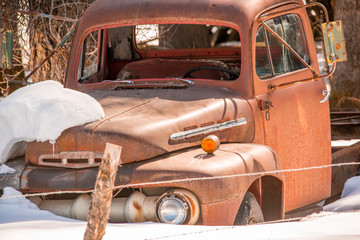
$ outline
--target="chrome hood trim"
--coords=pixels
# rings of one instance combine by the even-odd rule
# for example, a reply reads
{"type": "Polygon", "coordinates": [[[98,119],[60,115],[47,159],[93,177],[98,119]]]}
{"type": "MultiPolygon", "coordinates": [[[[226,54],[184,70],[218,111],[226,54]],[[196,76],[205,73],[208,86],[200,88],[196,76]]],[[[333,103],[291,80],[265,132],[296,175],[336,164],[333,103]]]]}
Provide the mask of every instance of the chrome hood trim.
{"type": "Polygon", "coordinates": [[[221,130],[231,128],[238,126],[243,125],[247,123],[245,118],[241,118],[236,120],[228,121],[208,126],[186,131],[175,133],[170,136],[170,140],[176,140],[189,138],[191,137],[205,134],[221,130]]]}

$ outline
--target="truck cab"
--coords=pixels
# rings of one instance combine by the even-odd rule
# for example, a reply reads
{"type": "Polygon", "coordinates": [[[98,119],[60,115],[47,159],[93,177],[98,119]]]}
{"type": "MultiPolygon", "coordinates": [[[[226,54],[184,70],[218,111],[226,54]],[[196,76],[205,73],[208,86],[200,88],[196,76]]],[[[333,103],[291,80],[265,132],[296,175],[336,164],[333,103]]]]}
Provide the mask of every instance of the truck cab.
{"type": "MultiPolygon", "coordinates": [[[[220,225],[246,224],[281,219],[285,213],[328,198],[331,192],[331,168],[311,168],[331,164],[331,139],[328,101],[324,100],[325,82],[320,76],[312,30],[303,1],[271,0],[267,1],[203,0],[196,1],[154,0],[98,0],[88,8],[77,24],[67,67],[65,87],[89,94],[100,102],[106,115],[104,119],[65,130],[55,143],[45,142],[28,142],[25,159],[28,164],[23,171],[19,187],[24,192],[72,191],[92,189],[105,146],[108,142],[122,146],[121,165],[116,176],[115,189],[123,189],[113,200],[115,207],[111,210],[110,221],[117,222],[157,221],[166,223],[220,225]]],[[[51,198],[41,201],[40,207],[74,218],[86,219],[87,211],[79,212],[80,206],[88,206],[90,196],[81,194],[74,201],[51,198]],[[65,213],[56,208],[58,201],[68,204],[69,211],[65,213]]]]}

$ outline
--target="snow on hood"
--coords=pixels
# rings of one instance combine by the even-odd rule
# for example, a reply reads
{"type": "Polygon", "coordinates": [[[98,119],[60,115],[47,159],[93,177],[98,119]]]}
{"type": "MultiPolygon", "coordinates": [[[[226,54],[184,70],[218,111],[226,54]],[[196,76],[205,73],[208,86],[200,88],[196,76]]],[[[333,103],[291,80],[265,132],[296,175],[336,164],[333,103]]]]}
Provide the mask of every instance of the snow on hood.
{"type": "Polygon", "coordinates": [[[101,106],[95,99],[88,95],[80,92],[65,88],[57,81],[48,80],[24,87],[16,91],[0,101],[0,165],[6,162],[9,158],[17,156],[24,153],[25,146],[24,142],[35,141],[55,141],[65,129],[101,119],[106,116],[101,106]]]}
{"type": "Polygon", "coordinates": [[[324,211],[341,212],[349,211],[354,210],[360,210],[360,176],[356,176],[351,178],[347,180],[344,186],[344,188],[342,192],[341,199],[338,200],[328,205],[324,206],[324,211]]]}

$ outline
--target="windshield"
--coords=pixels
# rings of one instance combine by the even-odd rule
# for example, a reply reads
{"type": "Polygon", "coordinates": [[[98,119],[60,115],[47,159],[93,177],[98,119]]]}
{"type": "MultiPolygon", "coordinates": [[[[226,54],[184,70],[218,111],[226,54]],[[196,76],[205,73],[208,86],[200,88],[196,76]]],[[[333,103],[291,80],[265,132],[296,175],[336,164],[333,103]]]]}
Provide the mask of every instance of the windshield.
{"type": "MultiPolygon", "coordinates": [[[[172,79],[176,78],[187,79],[228,80],[236,80],[240,74],[241,44],[239,32],[233,28],[224,26],[197,24],[144,24],[133,26],[121,26],[113,28],[93,31],[86,36],[83,43],[81,55],[79,60],[78,75],[77,79],[81,83],[95,83],[117,81],[147,79],[147,83],[151,79],[172,79]]],[[[131,83],[136,84],[136,80],[131,83]]]]}

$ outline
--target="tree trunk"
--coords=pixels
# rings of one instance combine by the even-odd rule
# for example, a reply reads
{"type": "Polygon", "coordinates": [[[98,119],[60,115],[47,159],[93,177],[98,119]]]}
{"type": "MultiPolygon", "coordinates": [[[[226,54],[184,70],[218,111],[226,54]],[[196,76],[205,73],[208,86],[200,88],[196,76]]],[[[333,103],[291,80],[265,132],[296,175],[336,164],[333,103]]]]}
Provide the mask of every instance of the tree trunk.
{"type": "MultiPolygon", "coordinates": [[[[31,48],[30,65],[30,70],[34,69],[40,62],[50,54],[71,30],[74,24],[74,23],[51,19],[47,18],[35,17],[30,16],[30,44],[31,48]]],[[[47,14],[75,19],[79,18],[90,4],[96,0],[62,0],[64,1],[52,0],[43,1],[35,0],[29,0],[29,11],[38,12],[47,14]]],[[[71,42],[71,36],[66,42],[49,60],[45,62],[39,70],[32,76],[33,82],[38,82],[50,79],[64,83],[66,68],[71,42]]]]}
{"type": "MultiPolygon", "coordinates": [[[[44,35],[40,32],[38,30],[34,30],[34,31],[30,33],[31,45],[30,64],[30,68],[31,70],[35,68],[51,51],[44,43],[44,35]]],[[[31,77],[33,82],[38,82],[46,80],[51,79],[51,75],[50,77],[51,71],[51,66],[50,61],[46,61],[41,67],[41,68],[36,71],[31,77]]]]}
{"type": "MultiPolygon", "coordinates": [[[[19,33],[18,29],[19,22],[15,14],[11,15],[7,18],[6,24],[7,25],[3,26],[3,21],[5,17],[10,10],[17,9],[22,9],[18,0],[11,1],[7,0],[0,0],[0,29],[11,30],[13,33],[13,52],[12,50],[13,60],[12,69],[3,69],[3,70],[8,78],[4,76],[2,71],[0,71],[0,96],[6,96],[24,85],[15,82],[20,82],[24,77],[24,71],[23,73],[24,68],[22,64],[22,58],[21,47],[19,37],[19,33]],[[14,80],[14,82],[9,82],[7,78],[14,80]]],[[[1,69],[1,63],[0,66],[1,69]]]]}
{"type": "Polygon", "coordinates": [[[331,107],[344,108],[356,108],[360,110],[360,54],[359,35],[360,23],[360,0],[335,0],[335,4],[334,11],[335,19],[339,19],[343,21],[344,32],[348,57],[348,61],[337,64],[337,68],[331,83],[332,92],[331,107]]]}

